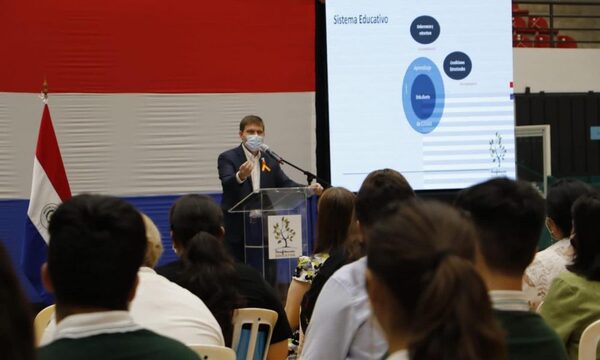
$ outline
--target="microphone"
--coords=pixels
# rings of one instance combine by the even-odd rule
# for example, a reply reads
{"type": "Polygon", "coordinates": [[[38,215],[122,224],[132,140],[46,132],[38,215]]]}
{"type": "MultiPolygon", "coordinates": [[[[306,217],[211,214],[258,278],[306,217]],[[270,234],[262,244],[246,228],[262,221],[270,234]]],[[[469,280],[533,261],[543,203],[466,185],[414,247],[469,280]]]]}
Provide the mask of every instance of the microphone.
{"type": "Polygon", "coordinates": [[[280,156],[271,149],[270,150],[269,146],[263,143],[259,146],[259,150],[263,152],[267,153],[275,158],[278,162],[282,162],[283,160],[281,156],[280,156]]]}

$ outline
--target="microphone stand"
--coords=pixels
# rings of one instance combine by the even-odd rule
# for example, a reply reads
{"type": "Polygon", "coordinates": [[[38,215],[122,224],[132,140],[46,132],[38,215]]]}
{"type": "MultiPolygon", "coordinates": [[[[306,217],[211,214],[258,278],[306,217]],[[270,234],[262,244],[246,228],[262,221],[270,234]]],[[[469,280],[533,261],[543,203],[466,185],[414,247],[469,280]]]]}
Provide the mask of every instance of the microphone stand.
{"type": "Polygon", "coordinates": [[[331,187],[331,184],[314,174],[308,171],[303,169],[296,165],[286,160],[282,157],[278,155],[276,156],[271,150],[270,155],[273,156],[280,164],[284,163],[303,173],[307,178],[307,182],[310,186],[313,180],[317,180],[318,184],[319,183],[325,188],[331,187]]]}

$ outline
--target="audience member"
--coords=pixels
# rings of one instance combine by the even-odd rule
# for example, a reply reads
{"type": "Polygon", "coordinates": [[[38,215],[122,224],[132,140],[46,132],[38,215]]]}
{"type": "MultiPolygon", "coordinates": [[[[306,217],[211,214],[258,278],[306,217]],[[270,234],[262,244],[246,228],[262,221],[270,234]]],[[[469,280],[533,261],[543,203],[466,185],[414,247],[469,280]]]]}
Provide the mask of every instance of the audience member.
{"type": "Polygon", "coordinates": [[[476,233],[472,224],[451,207],[435,202],[412,202],[383,217],[368,232],[368,239],[378,239],[367,243],[367,291],[375,315],[384,332],[389,345],[389,359],[431,359],[496,360],[506,359],[503,334],[495,320],[485,284],[474,268],[476,233]]]}
{"type": "Polygon", "coordinates": [[[12,267],[10,259],[0,241],[0,350],[3,358],[14,360],[33,360],[36,358],[35,353],[33,322],[33,318],[29,308],[29,305],[23,293],[17,277],[12,267]]]}
{"type": "Polygon", "coordinates": [[[297,355],[301,352],[304,340],[304,335],[306,332],[317,300],[324,286],[331,276],[344,265],[351,263],[366,255],[366,247],[358,226],[355,212],[348,231],[348,238],[342,247],[332,249],[326,262],[322,264],[312,281],[310,287],[304,295],[301,302],[300,309],[299,328],[301,329],[299,342],[297,350],[297,355]]]}
{"type": "MultiPolygon", "coordinates": [[[[366,258],[364,257],[356,261],[342,267],[327,281],[318,298],[308,328],[301,355],[305,359],[379,359],[385,354],[387,347],[383,334],[370,320],[371,312],[365,287],[366,258]]],[[[355,209],[361,231],[364,235],[370,227],[390,209],[390,205],[400,201],[405,201],[415,197],[414,192],[404,177],[396,171],[389,169],[372,171],[364,181],[357,195],[355,209]]],[[[364,238],[366,242],[380,240],[364,238]]]]}
{"type": "MultiPolygon", "coordinates": [[[[186,289],[157,274],[153,269],[161,255],[163,250],[160,234],[154,222],[144,214],[142,214],[146,230],[147,248],[143,263],[138,272],[139,281],[135,298],[131,301],[129,311],[134,322],[145,328],[164,336],[170,337],[188,345],[211,345],[224,346],[224,338],[220,327],[216,319],[201,299],[186,289]]],[[[42,344],[46,344],[52,341],[56,327],[55,319],[53,319],[44,333],[42,344]]]]}
{"type": "Polygon", "coordinates": [[[127,311],[129,303],[135,295],[138,282],[138,271],[144,258],[146,247],[145,229],[142,217],[130,204],[115,198],[96,195],[78,195],[60,205],[51,218],[49,229],[50,238],[47,263],[42,268],[42,278],[47,289],[55,294],[57,327],[53,342],[41,348],[39,354],[40,360],[61,359],[158,359],[197,359],[197,355],[183,344],[145,329],[136,324],[127,311]]]}
{"type": "Polygon", "coordinates": [[[506,333],[509,359],[566,359],[565,349],[557,335],[538,314],[530,311],[528,303],[521,289],[523,273],[534,257],[544,220],[544,201],[539,193],[530,183],[518,182],[504,178],[497,178],[478,184],[460,192],[455,204],[469,213],[477,228],[479,239],[476,266],[488,288],[496,316],[500,321],[506,333]]]}
{"type": "Polygon", "coordinates": [[[523,290],[532,309],[536,309],[543,300],[553,279],[559,274],[566,270],[566,266],[572,262],[573,250],[569,237],[571,233],[571,208],[574,202],[582,195],[593,191],[590,186],[576,179],[561,179],[551,186],[546,197],[546,227],[555,243],[546,249],[537,253],[531,265],[526,269],[523,281],[523,290]]]}
{"type": "MultiPolygon", "coordinates": [[[[573,263],[567,266],[568,271],[559,274],[551,285],[541,310],[543,316],[550,326],[554,328],[567,348],[570,359],[578,359],[579,341],[582,333],[589,324],[600,319],[600,196],[596,193],[582,196],[574,203],[572,215],[574,232],[573,245],[575,252],[573,263]]],[[[600,358],[600,351],[597,356],[600,358]]]]}
{"type": "Polygon", "coordinates": [[[225,342],[221,328],[215,317],[202,300],[188,290],[158,274],[153,269],[162,253],[162,242],[157,228],[150,218],[144,215],[148,245],[144,262],[138,273],[140,280],[137,293],[130,310],[134,320],[140,319],[139,324],[160,334],[174,338],[188,345],[211,345],[224,346],[225,342]]]}
{"type": "Polygon", "coordinates": [[[300,307],[303,297],[311,286],[313,280],[323,265],[328,259],[331,253],[343,249],[345,243],[348,238],[352,221],[354,217],[354,194],[346,189],[339,187],[333,187],[324,191],[319,199],[317,207],[317,216],[316,237],[313,255],[300,257],[291,282],[288,291],[285,309],[291,328],[295,331],[290,344],[290,355],[296,355],[297,349],[300,344],[301,332],[306,331],[306,323],[299,330],[300,316],[300,307]]]}
{"type": "Polygon", "coordinates": [[[284,359],[287,355],[287,345],[291,332],[284,309],[274,290],[265,282],[257,271],[247,265],[236,263],[225,247],[224,240],[223,215],[219,206],[208,196],[194,194],[181,197],[175,202],[170,211],[170,218],[172,237],[176,253],[180,255],[181,259],[157,269],[159,273],[186,288],[203,300],[219,322],[223,330],[227,345],[230,345],[232,333],[231,318],[234,309],[241,307],[255,307],[275,310],[279,315],[273,333],[267,359],[284,359]]]}

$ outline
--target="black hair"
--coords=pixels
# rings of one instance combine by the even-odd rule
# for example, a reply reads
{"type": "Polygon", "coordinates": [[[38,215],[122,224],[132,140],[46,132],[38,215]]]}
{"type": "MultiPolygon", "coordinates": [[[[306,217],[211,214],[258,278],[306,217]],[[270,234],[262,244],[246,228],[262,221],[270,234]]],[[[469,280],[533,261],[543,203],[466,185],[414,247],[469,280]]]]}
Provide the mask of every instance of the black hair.
{"type": "Polygon", "coordinates": [[[582,195],[592,192],[593,188],[589,185],[577,179],[565,178],[559,180],[549,188],[546,199],[547,212],[547,216],[552,219],[558,228],[562,233],[564,237],[568,237],[571,232],[572,221],[571,214],[571,209],[574,202],[582,195]]]}
{"type": "Polygon", "coordinates": [[[542,196],[530,183],[503,178],[495,178],[460,191],[454,204],[470,213],[479,234],[479,248],[488,266],[495,271],[514,276],[521,275],[533,259],[542,230],[545,214],[545,205],[542,196]]]}
{"type": "Polygon", "coordinates": [[[190,239],[198,233],[202,231],[218,236],[221,235],[223,223],[223,213],[219,206],[209,197],[205,195],[193,194],[188,194],[177,199],[170,209],[170,224],[173,240],[181,245],[185,248],[190,239]]]}
{"type": "Polygon", "coordinates": [[[96,307],[116,310],[126,310],[128,306],[128,297],[134,285],[138,270],[142,263],[147,245],[144,223],[140,214],[133,206],[122,200],[108,196],[83,194],[75,196],[60,205],[51,217],[49,228],[50,239],[48,253],[48,268],[55,292],[58,305],[96,307]]]}
{"type": "Polygon", "coordinates": [[[177,276],[176,282],[200,298],[215,317],[221,327],[227,346],[231,346],[233,332],[232,321],[233,311],[244,305],[244,300],[237,290],[238,278],[234,260],[225,248],[222,238],[222,232],[223,216],[220,208],[209,196],[192,194],[179,198],[171,208],[171,227],[173,231],[173,238],[186,247],[182,253],[183,269],[177,276]]]}
{"type": "Polygon", "coordinates": [[[575,249],[575,255],[572,264],[566,267],[571,271],[592,281],[600,281],[600,194],[594,192],[580,197],[573,205],[572,213],[574,230],[575,230],[572,242],[575,249]]]}
{"type": "Polygon", "coordinates": [[[397,171],[390,169],[381,169],[369,173],[363,182],[357,194],[355,207],[356,211],[356,216],[362,227],[367,227],[389,210],[389,204],[414,198],[415,194],[412,188],[406,179],[397,171]]]}
{"type": "Polygon", "coordinates": [[[398,306],[391,314],[377,314],[391,317],[392,327],[410,335],[408,345],[409,359],[459,359],[468,360],[505,358],[505,350],[502,333],[494,317],[486,287],[473,265],[477,233],[470,221],[456,210],[442,203],[411,201],[396,207],[393,211],[385,215],[367,231],[367,267],[389,290],[398,306]]]}
{"type": "Polygon", "coordinates": [[[24,295],[15,272],[12,266],[12,263],[1,242],[0,243],[0,346],[3,358],[15,360],[32,360],[36,358],[34,339],[33,320],[28,303],[24,295]]]}

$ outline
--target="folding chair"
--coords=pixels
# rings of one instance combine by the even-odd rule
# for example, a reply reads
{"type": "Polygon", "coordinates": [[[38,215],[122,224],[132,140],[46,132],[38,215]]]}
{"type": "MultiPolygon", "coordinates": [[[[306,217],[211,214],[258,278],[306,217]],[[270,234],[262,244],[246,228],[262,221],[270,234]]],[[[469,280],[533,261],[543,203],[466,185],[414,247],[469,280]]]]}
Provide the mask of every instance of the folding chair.
{"type": "Polygon", "coordinates": [[[598,343],[600,339],[600,320],[597,320],[586,327],[581,336],[579,342],[579,347],[578,360],[596,360],[597,353],[598,343]]]}
{"type": "Polygon", "coordinates": [[[198,354],[201,360],[236,360],[236,353],[230,348],[221,346],[209,345],[187,345],[198,354]]]}
{"type": "Polygon", "coordinates": [[[34,328],[36,343],[38,346],[45,330],[52,318],[52,316],[55,312],[55,304],[48,306],[40,311],[36,316],[34,320],[34,328]]]}
{"type": "Polygon", "coordinates": [[[232,321],[234,326],[232,341],[232,348],[236,351],[236,360],[265,360],[267,355],[272,334],[278,315],[275,311],[258,308],[242,308],[235,310],[232,321]]]}

